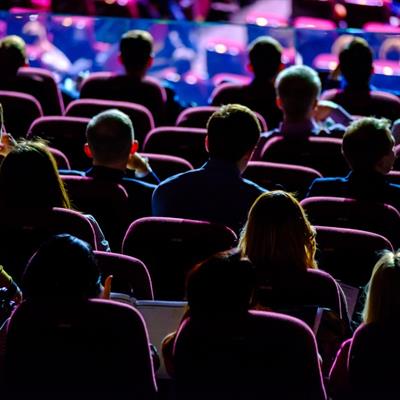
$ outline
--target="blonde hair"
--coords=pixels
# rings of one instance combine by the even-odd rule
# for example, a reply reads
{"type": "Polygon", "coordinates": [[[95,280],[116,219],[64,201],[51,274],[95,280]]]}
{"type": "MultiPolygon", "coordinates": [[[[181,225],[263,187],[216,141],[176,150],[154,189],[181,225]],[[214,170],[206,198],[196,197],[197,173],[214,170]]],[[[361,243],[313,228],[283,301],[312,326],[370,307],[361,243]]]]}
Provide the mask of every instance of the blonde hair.
{"type": "Polygon", "coordinates": [[[304,271],[309,268],[317,268],[315,258],[316,246],[315,233],[302,207],[292,194],[282,191],[272,191],[263,194],[257,198],[249,212],[247,221],[241,234],[239,246],[243,256],[247,256],[261,274],[267,279],[274,275],[284,273],[284,271],[304,271]]]}
{"type": "Polygon", "coordinates": [[[372,323],[374,322],[383,323],[396,320],[400,317],[400,251],[394,252],[386,251],[383,256],[379,259],[374,268],[369,282],[367,296],[363,312],[363,319],[365,323],[372,323]]]}

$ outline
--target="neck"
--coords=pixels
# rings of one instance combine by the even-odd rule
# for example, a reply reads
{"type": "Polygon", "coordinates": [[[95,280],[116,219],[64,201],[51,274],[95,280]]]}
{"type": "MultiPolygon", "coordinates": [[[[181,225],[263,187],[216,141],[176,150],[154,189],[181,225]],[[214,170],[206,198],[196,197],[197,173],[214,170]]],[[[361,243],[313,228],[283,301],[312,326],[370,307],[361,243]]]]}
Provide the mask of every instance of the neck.
{"type": "Polygon", "coordinates": [[[124,171],[126,170],[126,162],[114,162],[104,163],[94,160],[93,159],[92,165],[95,167],[102,167],[114,169],[124,171]]]}

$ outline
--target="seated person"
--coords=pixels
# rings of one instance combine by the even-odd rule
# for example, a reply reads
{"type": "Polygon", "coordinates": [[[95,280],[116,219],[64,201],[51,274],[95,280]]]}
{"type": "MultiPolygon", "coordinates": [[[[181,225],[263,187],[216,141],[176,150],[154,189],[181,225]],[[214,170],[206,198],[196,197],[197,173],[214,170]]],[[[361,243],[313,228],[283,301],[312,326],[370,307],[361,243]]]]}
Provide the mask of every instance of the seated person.
{"type": "Polygon", "coordinates": [[[136,30],[132,30],[125,33],[120,40],[120,54],[119,58],[125,70],[125,74],[119,75],[113,75],[106,79],[97,79],[89,80],[83,83],[80,94],[80,98],[106,99],[107,100],[126,101],[140,104],[148,108],[153,115],[156,122],[163,121],[165,110],[165,93],[159,84],[146,78],[146,73],[153,63],[153,39],[150,33],[146,31],[136,30]]]}
{"type": "Polygon", "coordinates": [[[276,104],[276,96],[274,84],[276,76],[284,67],[281,60],[282,52],[281,46],[277,40],[267,36],[261,36],[255,40],[249,45],[248,52],[249,61],[248,68],[253,74],[253,78],[250,84],[244,85],[226,83],[216,88],[211,96],[211,104],[217,106],[235,103],[244,105],[261,114],[265,119],[269,129],[276,129],[282,120],[282,113],[276,104]]]}
{"type": "Polygon", "coordinates": [[[339,69],[345,81],[343,89],[332,89],[327,91],[322,94],[321,99],[332,101],[342,106],[352,115],[371,116],[387,118],[393,121],[400,117],[400,101],[397,96],[384,92],[374,90],[369,83],[374,72],[373,63],[373,55],[372,50],[364,39],[360,38],[354,38],[351,42],[344,47],[339,54],[339,69]]]}
{"type": "Polygon", "coordinates": [[[210,117],[207,125],[206,148],[209,154],[209,159],[201,168],[182,173],[169,178],[161,183],[156,189],[152,199],[153,215],[160,216],[193,219],[221,223],[239,232],[246,219],[247,213],[254,201],[265,189],[248,180],[242,178],[241,174],[245,169],[260,135],[260,126],[257,118],[254,113],[245,106],[237,105],[223,106],[210,117]]]}
{"type": "Polygon", "coordinates": [[[188,313],[182,322],[176,334],[169,335],[164,342],[163,353],[166,363],[176,382],[178,399],[230,399],[234,400],[259,399],[266,396],[271,399],[288,399],[294,397],[308,399],[326,399],[316,350],[315,339],[309,329],[298,320],[274,313],[249,311],[254,285],[254,271],[248,260],[240,258],[240,254],[228,252],[217,254],[193,268],[188,275],[187,284],[188,313]]]}
{"type": "Polygon", "coordinates": [[[19,75],[18,72],[21,67],[28,66],[28,60],[26,52],[26,46],[24,40],[17,36],[7,36],[0,41],[0,64],[2,67],[2,71],[0,75],[0,90],[15,91],[29,94],[36,98],[39,102],[45,115],[60,115],[62,112],[60,105],[60,101],[57,91],[49,90],[48,85],[40,75],[31,74],[33,76],[23,75],[19,75]]]}
{"type": "Polygon", "coordinates": [[[130,207],[133,219],[151,215],[151,199],[155,185],[150,183],[144,182],[144,178],[158,183],[158,178],[152,171],[147,161],[137,154],[138,143],[134,138],[134,130],[130,118],[125,114],[117,110],[107,110],[92,118],[87,127],[86,133],[87,141],[84,149],[87,155],[93,159],[92,164],[92,168],[85,172],[86,176],[101,180],[105,180],[120,183],[127,189],[130,207]]]}
{"type": "Polygon", "coordinates": [[[395,207],[400,211],[400,185],[393,184],[387,181],[386,176],[392,168],[396,157],[394,151],[394,139],[391,133],[388,121],[369,117],[365,117],[354,122],[347,128],[342,144],[342,152],[351,170],[350,174],[345,177],[321,178],[314,180],[306,197],[323,196],[344,197],[386,203],[395,207]]]}
{"type": "Polygon", "coordinates": [[[254,160],[259,159],[263,148],[268,139],[278,135],[290,139],[298,140],[312,135],[321,136],[342,136],[345,129],[343,125],[347,125],[352,119],[348,113],[336,104],[331,102],[323,102],[319,101],[319,97],[321,89],[321,82],[317,73],[309,67],[301,65],[296,65],[283,70],[279,74],[276,79],[275,84],[277,95],[277,100],[278,107],[283,111],[283,121],[277,129],[262,134],[259,142],[253,155],[254,160]],[[320,123],[325,120],[324,124],[320,123]]]}
{"type": "Polygon", "coordinates": [[[366,399],[394,399],[400,397],[400,387],[398,379],[399,370],[398,361],[400,354],[399,338],[400,292],[400,252],[386,252],[374,267],[368,289],[363,315],[363,323],[354,334],[352,338],[344,342],[331,371],[329,379],[332,399],[366,399]]]}
{"type": "Polygon", "coordinates": [[[100,273],[93,250],[89,244],[71,235],[63,234],[52,237],[43,243],[29,261],[23,279],[24,302],[18,307],[7,325],[5,363],[5,387],[10,393],[8,398],[66,399],[71,398],[105,399],[110,397],[121,398],[153,399],[155,384],[148,340],[141,317],[130,307],[96,299],[109,299],[112,277],[108,276],[102,286],[100,273]],[[137,337],[129,337],[124,328],[131,335],[136,332],[137,337]],[[137,359],[143,362],[139,367],[137,359]],[[18,384],[20,379],[25,384],[18,384]]]}

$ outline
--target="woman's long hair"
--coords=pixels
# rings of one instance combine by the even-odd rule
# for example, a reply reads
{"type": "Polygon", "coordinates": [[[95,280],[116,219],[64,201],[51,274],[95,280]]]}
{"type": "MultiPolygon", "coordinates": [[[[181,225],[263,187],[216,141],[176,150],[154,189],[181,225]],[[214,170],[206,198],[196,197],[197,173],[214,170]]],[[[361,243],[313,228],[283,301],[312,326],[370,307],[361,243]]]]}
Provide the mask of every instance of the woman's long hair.
{"type": "Polygon", "coordinates": [[[67,208],[71,208],[71,204],[57,169],[56,161],[48,149],[45,143],[38,141],[22,141],[18,143],[4,159],[0,168],[0,203],[2,207],[9,208],[50,208],[54,207],[67,208]]]}
{"type": "Polygon", "coordinates": [[[400,320],[400,251],[394,253],[387,251],[376,264],[373,270],[368,288],[367,296],[363,312],[363,318],[365,323],[380,323],[395,322],[400,320]]]}
{"type": "Polygon", "coordinates": [[[309,268],[317,268],[315,257],[316,247],[315,232],[299,202],[289,193],[282,191],[273,191],[261,194],[250,209],[247,221],[242,231],[240,239],[239,246],[243,256],[247,256],[256,267],[259,273],[266,279],[289,272],[302,272],[309,268]]]}

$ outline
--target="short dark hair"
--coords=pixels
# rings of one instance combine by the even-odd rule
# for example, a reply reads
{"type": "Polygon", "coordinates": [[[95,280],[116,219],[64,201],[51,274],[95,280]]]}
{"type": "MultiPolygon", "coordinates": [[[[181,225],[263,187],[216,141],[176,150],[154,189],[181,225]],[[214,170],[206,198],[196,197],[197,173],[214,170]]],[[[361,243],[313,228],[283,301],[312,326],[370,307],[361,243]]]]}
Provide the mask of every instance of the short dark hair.
{"type": "Polygon", "coordinates": [[[134,135],[133,125],[129,117],[124,113],[116,109],[111,109],[103,112],[92,118],[87,127],[86,134],[88,144],[94,159],[101,163],[105,163],[116,162],[126,160],[129,156],[134,135]]]}
{"type": "Polygon", "coordinates": [[[7,36],[0,40],[0,63],[2,71],[8,74],[14,74],[16,75],[19,68],[25,65],[26,61],[26,46],[24,41],[21,37],[14,35],[10,35],[12,36],[7,36]]]}
{"type": "Polygon", "coordinates": [[[296,65],[283,70],[278,75],[275,84],[278,96],[281,100],[284,113],[292,118],[303,118],[308,112],[320,95],[321,87],[321,82],[319,77],[315,70],[307,66],[300,65],[296,65]]]}
{"type": "Polygon", "coordinates": [[[120,41],[120,50],[122,62],[126,69],[131,70],[143,70],[146,66],[152,54],[153,48],[153,39],[150,33],[142,30],[130,30],[123,35],[120,41]]]}
{"type": "Polygon", "coordinates": [[[373,58],[373,54],[371,49],[369,46],[367,41],[361,38],[355,38],[342,49],[339,55],[339,63],[341,72],[347,83],[355,85],[363,85],[368,84],[372,74],[373,58]]]}
{"type": "Polygon", "coordinates": [[[374,168],[377,162],[390,152],[394,146],[395,142],[390,130],[390,122],[384,119],[378,119],[370,117],[366,117],[353,122],[347,129],[343,137],[342,148],[343,154],[352,170],[370,170],[374,168]]]}
{"type": "Polygon", "coordinates": [[[197,265],[189,272],[186,283],[187,298],[191,315],[194,317],[208,317],[213,314],[221,316],[221,309],[224,314],[229,313],[235,314],[248,310],[255,284],[255,271],[249,260],[241,257],[240,253],[236,250],[232,250],[225,252],[219,253],[202,262],[197,265]]]}
{"type": "Polygon", "coordinates": [[[279,42],[273,38],[268,36],[261,36],[251,42],[248,48],[249,59],[256,77],[264,77],[271,80],[279,71],[281,64],[282,48],[279,42]]]}
{"type": "Polygon", "coordinates": [[[60,299],[81,300],[98,296],[101,290],[100,279],[100,274],[93,251],[90,245],[82,240],[68,234],[61,234],[53,237],[41,245],[37,251],[29,261],[23,276],[22,284],[24,296],[29,300],[38,300],[43,299],[46,301],[51,302],[56,299],[60,299]]]}
{"type": "Polygon", "coordinates": [[[260,124],[255,114],[247,107],[237,104],[231,104],[223,106],[218,110],[212,114],[207,124],[208,149],[210,157],[213,158],[237,162],[248,152],[253,150],[259,139],[261,130],[260,124]]]}

